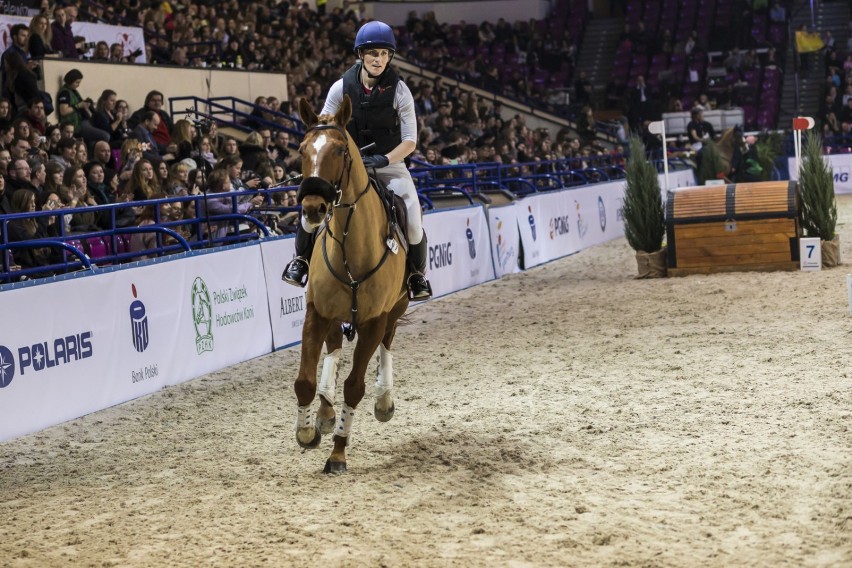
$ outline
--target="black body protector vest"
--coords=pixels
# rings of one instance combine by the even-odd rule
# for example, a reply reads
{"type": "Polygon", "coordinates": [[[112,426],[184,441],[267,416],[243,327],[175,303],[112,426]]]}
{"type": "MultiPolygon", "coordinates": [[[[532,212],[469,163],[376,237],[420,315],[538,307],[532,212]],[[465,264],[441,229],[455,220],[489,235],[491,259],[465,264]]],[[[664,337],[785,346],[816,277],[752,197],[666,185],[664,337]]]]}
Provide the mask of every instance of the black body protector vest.
{"type": "Polygon", "coordinates": [[[360,149],[374,142],[375,147],[365,153],[370,154],[387,154],[401,143],[401,128],[398,112],[394,107],[394,103],[399,76],[389,64],[379,81],[369,94],[365,93],[360,80],[361,62],[359,61],[344,73],[343,80],[343,93],[349,95],[353,107],[351,119],[346,127],[360,149]]]}

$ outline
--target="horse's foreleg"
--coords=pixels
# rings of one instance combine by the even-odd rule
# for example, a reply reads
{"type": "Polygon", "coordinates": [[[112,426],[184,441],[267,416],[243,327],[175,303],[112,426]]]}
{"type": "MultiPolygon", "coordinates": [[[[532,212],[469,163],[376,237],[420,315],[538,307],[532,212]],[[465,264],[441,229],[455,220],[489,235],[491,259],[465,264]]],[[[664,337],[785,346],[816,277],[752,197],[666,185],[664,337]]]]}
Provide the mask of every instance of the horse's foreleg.
{"type": "Polygon", "coordinates": [[[390,350],[386,349],[384,344],[380,344],[377,355],[378,365],[375,389],[375,395],[376,399],[374,409],[374,416],[381,422],[388,422],[393,416],[395,408],[392,395],[393,383],[393,371],[392,364],[393,356],[390,350]]]}
{"type": "Polygon", "coordinates": [[[326,348],[327,354],[323,361],[323,366],[318,391],[320,398],[320,406],[317,412],[317,426],[322,434],[330,434],[335,426],[336,416],[333,406],[335,402],[337,379],[339,375],[339,362],[342,351],[343,332],[339,325],[333,324],[326,339],[326,348]]]}
{"type": "Polygon", "coordinates": [[[385,333],[377,353],[378,367],[376,381],[374,415],[380,422],[387,422],[393,417],[395,408],[392,391],[393,387],[393,356],[390,350],[395,335],[397,321],[404,313],[408,305],[408,296],[404,296],[391,312],[388,317],[385,333]]]}
{"type": "Polygon", "coordinates": [[[363,398],[365,391],[365,375],[371,358],[382,338],[388,316],[383,315],[358,326],[358,340],[354,351],[352,369],[344,383],[343,393],[344,399],[334,431],[334,447],[325,467],[325,473],[342,473],[346,471],[346,462],[345,449],[353,426],[355,410],[363,398]]]}
{"type": "Polygon", "coordinates": [[[316,448],[321,439],[321,432],[317,429],[311,414],[311,404],[315,396],[317,387],[316,380],[317,366],[323,340],[327,335],[330,321],[319,316],[313,304],[309,303],[307,307],[302,339],[301,361],[298,375],[294,387],[298,403],[296,426],[296,438],[300,446],[304,448],[316,448]]]}

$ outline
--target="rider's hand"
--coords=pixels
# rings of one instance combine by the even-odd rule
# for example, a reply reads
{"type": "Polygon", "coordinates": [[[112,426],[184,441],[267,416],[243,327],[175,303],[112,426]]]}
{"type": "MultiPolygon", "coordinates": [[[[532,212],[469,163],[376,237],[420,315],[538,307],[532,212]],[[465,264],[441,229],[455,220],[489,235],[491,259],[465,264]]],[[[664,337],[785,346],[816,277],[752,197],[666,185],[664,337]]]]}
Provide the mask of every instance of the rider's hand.
{"type": "Polygon", "coordinates": [[[374,155],[368,155],[363,157],[364,166],[369,169],[375,168],[378,169],[385,167],[389,165],[389,159],[384,155],[376,154],[374,155]]]}

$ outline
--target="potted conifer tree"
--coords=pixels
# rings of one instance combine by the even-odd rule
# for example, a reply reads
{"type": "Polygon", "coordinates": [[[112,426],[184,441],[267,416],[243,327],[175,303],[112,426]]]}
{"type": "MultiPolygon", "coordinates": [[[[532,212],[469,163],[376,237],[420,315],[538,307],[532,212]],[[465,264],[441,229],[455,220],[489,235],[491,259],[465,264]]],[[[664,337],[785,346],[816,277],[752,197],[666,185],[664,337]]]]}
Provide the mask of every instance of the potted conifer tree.
{"type": "Polygon", "coordinates": [[[832,169],[822,154],[822,139],[818,132],[809,132],[806,138],[803,158],[798,172],[802,227],[809,237],[821,238],[822,266],[828,268],[836,266],[841,263],[839,236],[836,232],[837,212],[832,169]]]}
{"type": "Polygon", "coordinates": [[[626,165],[626,181],[623,212],[626,239],[635,252],[639,278],[666,277],[666,249],[662,246],[665,233],[665,215],[657,171],[646,158],[645,147],[640,138],[632,136],[629,143],[630,155],[626,165]]]}

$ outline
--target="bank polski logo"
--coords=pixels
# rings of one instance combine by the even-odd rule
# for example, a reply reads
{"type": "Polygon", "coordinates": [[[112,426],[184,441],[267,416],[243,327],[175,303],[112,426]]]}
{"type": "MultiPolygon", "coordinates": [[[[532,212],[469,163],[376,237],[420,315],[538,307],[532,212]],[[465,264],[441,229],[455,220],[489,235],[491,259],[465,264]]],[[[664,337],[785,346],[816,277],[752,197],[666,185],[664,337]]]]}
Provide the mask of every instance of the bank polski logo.
{"type": "Polygon", "coordinates": [[[131,324],[131,329],[133,344],[136,350],[141,353],[145,351],[149,343],[149,337],[148,320],[145,306],[138,298],[137,290],[135,284],[131,284],[132,294],[134,299],[129,308],[131,324]]]}
{"type": "Polygon", "coordinates": [[[4,388],[10,384],[14,377],[15,373],[14,357],[11,351],[4,346],[0,345],[0,388],[4,388]]]}
{"type": "Polygon", "coordinates": [[[213,351],[214,345],[212,330],[212,305],[209,291],[204,280],[200,277],[196,277],[191,289],[191,298],[192,314],[196,337],[196,342],[197,354],[199,355],[207,351],[213,351]]]}
{"type": "Polygon", "coordinates": [[[598,205],[600,221],[601,231],[605,233],[606,227],[606,211],[604,202],[601,195],[598,198],[598,205]]]}
{"type": "Polygon", "coordinates": [[[531,207],[532,206],[528,205],[528,213],[529,211],[528,221],[531,229],[531,233],[533,241],[536,241],[536,231],[535,218],[532,212],[531,207]]]}
{"type": "Polygon", "coordinates": [[[467,218],[466,234],[467,242],[468,240],[470,258],[475,260],[476,254],[476,246],[472,229],[470,227],[470,218],[467,218]]]}

